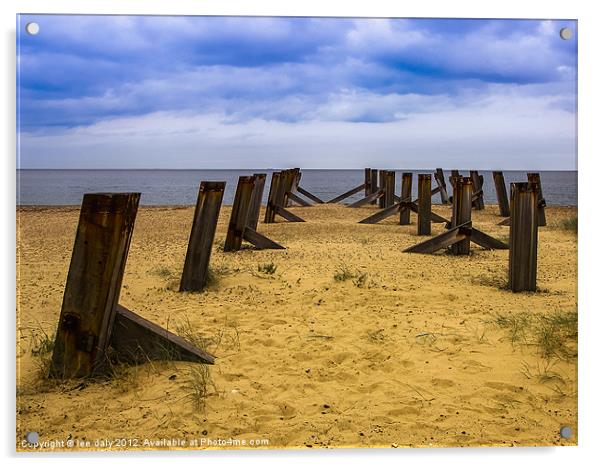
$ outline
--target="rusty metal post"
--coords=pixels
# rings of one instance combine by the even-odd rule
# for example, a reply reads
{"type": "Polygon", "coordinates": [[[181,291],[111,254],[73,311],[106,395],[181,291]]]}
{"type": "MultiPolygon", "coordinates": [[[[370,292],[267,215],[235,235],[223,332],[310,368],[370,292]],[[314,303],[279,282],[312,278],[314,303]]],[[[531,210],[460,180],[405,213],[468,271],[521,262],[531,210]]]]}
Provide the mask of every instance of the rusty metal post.
{"type": "Polygon", "coordinates": [[[509,284],[512,292],[531,291],[536,291],[538,231],[537,202],[539,189],[536,183],[511,183],[511,192],[510,250],[509,257],[509,284]]]}
{"type": "MultiPolygon", "coordinates": [[[[401,202],[411,202],[412,188],[412,180],[413,174],[410,172],[402,172],[401,197],[401,202]]],[[[410,225],[410,209],[404,209],[402,208],[400,212],[400,225],[410,225]]]]}
{"type": "MultiPolygon", "coordinates": [[[[471,221],[473,182],[470,177],[459,177],[453,179],[455,183],[454,186],[453,203],[452,228],[466,223],[471,221]]],[[[468,237],[450,246],[453,255],[468,255],[470,252],[470,238],[468,237]]]]}
{"type": "Polygon", "coordinates": [[[493,171],[492,173],[497,196],[498,204],[499,208],[500,216],[505,217],[510,217],[510,210],[504,176],[502,171],[493,171]]]}
{"type": "MultiPolygon", "coordinates": [[[[378,173],[378,184],[381,189],[384,189],[384,175],[386,171],[387,170],[379,170],[378,173]]],[[[383,194],[378,200],[378,207],[382,209],[383,207],[384,209],[385,200],[383,194]]]]}
{"type": "MultiPolygon", "coordinates": [[[[375,193],[379,190],[378,177],[379,170],[375,169],[372,169],[371,173],[370,194],[374,194],[375,193]]],[[[373,205],[377,205],[375,204],[379,201],[375,200],[370,203],[373,205]]]]}
{"type": "Polygon", "coordinates": [[[431,235],[431,209],[432,205],[431,196],[431,174],[418,174],[418,206],[417,235],[431,235]]]}
{"type": "Polygon", "coordinates": [[[203,181],[200,185],[184,266],[179,291],[201,291],[206,285],[212,247],[225,188],[225,182],[211,182],[203,181]]]}
{"type": "Polygon", "coordinates": [[[371,168],[365,168],[364,171],[364,186],[365,188],[364,193],[364,197],[367,197],[371,194],[372,170],[371,168]]]}
{"type": "Polygon", "coordinates": [[[395,171],[388,170],[384,172],[384,207],[385,208],[391,207],[395,202],[395,171]]]}
{"type": "Polygon", "coordinates": [[[106,350],[109,344],[129,248],[140,197],[140,193],[100,193],[84,195],[67,279],[54,347],[49,376],[59,378],[73,378],[90,376],[104,369],[106,364],[106,350]]]}
{"type": "Polygon", "coordinates": [[[251,229],[256,230],[258,225],[261,206],[265,184],[266,174],[254,174],[255,181],[252,198],[248,221],[248,225],[251,229]]]}
{"type": "Polygon", "coordinates": [[[224,252],[236,251],[240,250],[245,232],[245,227],[247,229],[249,212],[251,205],[253,191],[256,179],[252,176],[240,176],[238,182],[227,233],[226,239],[224,245],[224,252]]]}
{"type": "Polygon", "coordinates": [[[273,172],[272,174],[269,192],[268,199],[265,212],[264,223],[275,223],[275,215],[276,197],[278,192],[280,188],[281,180],[281,172],[273,172]]]}
{"type": "Polygon", "coordinates": [[[482,178],[476,170],[470,170],[470,177],[472,178],[473,186],[473,193],[476,198],[473,203],[475,210],[484,210],[484,201],[482,187],[482,178]]]}
{"type": "Polygon", "coordinates": [[[450,201],[447,190],[444,173],[442,168],[437,168],[435,174],[435,178],[438,185],[442,204],[449,204],[450,201]]]}
{"type": "Polygon", "coordinates": [[[539,173],[527,173],[528,182],[537,184],[538,190],[538,226],[546,226],[547,224],[546,216],[545,211],[546,203],[543,194],[541,181],[539,173]]]}

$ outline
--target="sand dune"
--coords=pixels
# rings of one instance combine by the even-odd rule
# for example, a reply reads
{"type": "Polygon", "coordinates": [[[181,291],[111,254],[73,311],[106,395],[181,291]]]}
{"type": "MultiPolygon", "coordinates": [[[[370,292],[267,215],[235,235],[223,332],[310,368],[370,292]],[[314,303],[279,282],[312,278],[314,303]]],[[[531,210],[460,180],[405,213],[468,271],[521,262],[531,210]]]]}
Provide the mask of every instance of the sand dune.
{"type": "MultiPolygon", "coordinates": [[[[375,210],[375,206],[357,209],[329,205],[290,209],[308,222],[260,224],[259,231],[285,246],[287,250],[221,252],[230,207],[222,209],[211,266],[217,278],[205,293],[177,293],[194,208],[141,207],[138,213],[120,299],[125,306],[168,329],[202,335],[218,359],[210,371],[213,382],[203,408],[196,405],[191,394],[193,364],[166,362],[117,369],[117,378],[85,384],[78,380],[59,383],[40,381],[36,351],[43,332],[52,336],[56,327],[78,216],[78,208],[22,208],[18,210],[17,449],[26,431],[39,431],[42,440],[83,440],[116,439],[136,439],[132,445],[112,445],[111,449],[167,447],[144,444],[144,439],[197,439],[199,448],[225,448],[218,445],[207,446],[207,439],[268,440],[261,448],[378,447],[576,444],[576,438],[561,440],[558,433],[562,425],[577,427],[577,369],[574,355],[545,353],[537,342],[538,322],[501,326],[501,320],[575,313],[577,302],[577,235],[560,227],[562,219],[577,216],[576,208],[547,208],[550,226],[540,229],[538,293],[514,294],[502,288],[507,274],[508,251],[486,251],[474,245],[471,256],[403,254],[402,249],[418,242],[414,215],[410,226],[398,226],[394,217],[374,226],[355,223],[375,210]],[[258,270],[259,266],[273,263],[277,269],[272,275],[258,270]],[[354,276],[337,282],[346,274],[354,276]]],[[[507,241],[508,227],[498,226],[497,207],[487,206],[485,211],[473,212],[473,221],[481,230],[507,241]]],[[[436,212],[447,217],[450,209],[435,205],[436,212]]],[[[434,225],[434,234],[443,230],[442,225],[434,225]]]]}

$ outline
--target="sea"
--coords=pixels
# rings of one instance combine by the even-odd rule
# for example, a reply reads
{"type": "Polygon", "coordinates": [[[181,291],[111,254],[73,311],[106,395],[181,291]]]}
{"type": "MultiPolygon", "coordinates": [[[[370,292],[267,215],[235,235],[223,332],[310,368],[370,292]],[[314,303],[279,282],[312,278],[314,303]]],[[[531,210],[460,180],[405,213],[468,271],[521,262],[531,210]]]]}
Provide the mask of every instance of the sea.
{"type": "MultiPolygon", "coordinates": [[[[150,169],[106,170],[18,169],[17,174],[17,205],[80,205],[84,193],[103,192],[141,192],[140,203],[144,205],[195,205],[200,181],[226,181],[224,204],[232,204],[238,177],[264,172],[268,176],[263,196],[263,204],[267,201],[268,190],[272,169],[238,170],[158,170],[150,169]]],[[[344,169],[338,170],[316,169],[303,169],[300,186],[326,201],[364,183],[364,169],[344,169]]],[[[577,206],[577,171],[539,171],[546,205],[577,206]]],[[[492,204],[497,202],[491,171],[479,171],[484,177],[484,193],[485,203],[492,204]]],[[[527,171],[503,171],[509,193],[509,183],[527,181],[527,171]]],[[[402,172],[429,173],[429,170],[396,170],[396,191],[399,195],[402,172]]],[[[345,204],[363,198],[363,192],[346,199],[345,204]]],[[[417,176],[413,178],[413,197],[417,196],[417,176]]],[[[451,190],[448,179],[450,172],[444,170],[449,194],[451,190]]],[[[440,195],[433,195],[433,203],[440,203],[440,195]]],[[[468,170],[461,171],[461,175],[468,176],[468,170]]],[[[433,189],[437,185],[433,179],[433,189]]]]}

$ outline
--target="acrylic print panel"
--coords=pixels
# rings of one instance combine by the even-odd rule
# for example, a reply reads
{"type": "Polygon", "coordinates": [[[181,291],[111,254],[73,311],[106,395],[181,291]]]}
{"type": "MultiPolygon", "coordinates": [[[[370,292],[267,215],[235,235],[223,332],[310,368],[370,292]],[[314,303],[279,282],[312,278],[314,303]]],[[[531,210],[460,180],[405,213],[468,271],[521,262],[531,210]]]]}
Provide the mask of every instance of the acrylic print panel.
{"type": "Polygon", "coordinates": [[[575,445],[577,441],[577,199],[576,144],[577,22],[568,20],[516,20],[24,15],[18,16],[17,293],[17,449],[21,451],[94,450],[575,445]]]}

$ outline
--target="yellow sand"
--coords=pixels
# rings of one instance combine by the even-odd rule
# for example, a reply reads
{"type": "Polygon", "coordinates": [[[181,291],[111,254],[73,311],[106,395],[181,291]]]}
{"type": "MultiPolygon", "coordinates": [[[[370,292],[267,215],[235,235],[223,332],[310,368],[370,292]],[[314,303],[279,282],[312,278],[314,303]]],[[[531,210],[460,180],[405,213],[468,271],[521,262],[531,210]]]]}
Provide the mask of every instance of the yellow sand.
{"type": "MultiPolygon", "coordinates": [[[[178,208],[140,207],[119,302],[158,324],[181,331],[188,321],[192,330],[213,341],[208,347],[219,358],[210,371],[217,393],[211,385],[203,409],[194,403],[190,381],[195,364],[168,362],[116,369],[116,379],[84,384],[77,380],[60,383],[40,381],[38,368],[41,358],[31,354],[44,331],[51,336],[56,328],[79,212],[78,208],[23,208],[18,211],[17,448],[28,431],[38,431],[42,440],[86,441],[126,439],[125,448],[145,447],[144,440],[181,439],[201,442],[233,439],[239,442],[265,438],[275,448],[518,445],[576,444],[577,415],[577,371],[575,358],[543,357],[539,346],[512,340],[509,331],[492,322],[497,314],[573,312],[577,301],[577,236],[559,227],[561,219],[576,216],[576,208],[547,208],[549,226],[540,229],[538,284],[542,292],[514,294],[502,288],[507,273],[508,251],[486,251],[474,245],[470,257],[406,254],[401,250],[418,242],[414,213],[411,226],[398,226],[396,216],[376,225],[361,225],[356,222],[376,210],[373,206],[357,209],[328,205],[291,209],[308,222],[260,224],[259,231],[285,246],[287,250],[221,252],[230,206],[222,209],[211,265],[218,273],[218,282],[202,293],[177,293],[194,207],[178,208]],[[334,280],[334,275],[342,266],[364,279],[334,280]],[[571,440],[560,440],[559,428],[569,424],[576,434],[571,440]],[[257,271],[259,265],[273,263],[278,267],[273,275],[257,271]]],[[[487,206],[485,211],[473,212],[473,221],[481,230],[507,241],[508,227],[498,226],[497,207],[487,206]]],[[[434,210],[447,217],[450,209],[437,205],[434,210]]],[[[443,225],[433,225],[434,233],[443,231],[443,225]]]]}

